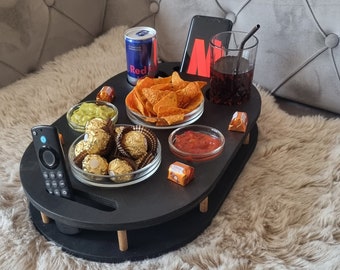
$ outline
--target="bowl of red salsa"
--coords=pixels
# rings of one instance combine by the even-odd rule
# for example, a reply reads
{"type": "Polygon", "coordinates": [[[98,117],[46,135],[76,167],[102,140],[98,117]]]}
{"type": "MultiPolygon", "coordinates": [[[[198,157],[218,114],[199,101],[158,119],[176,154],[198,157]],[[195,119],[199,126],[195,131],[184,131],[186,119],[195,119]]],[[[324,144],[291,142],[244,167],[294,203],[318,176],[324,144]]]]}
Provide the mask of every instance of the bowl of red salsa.
{"type": "Polygon", "coordinates": [[[171,152],[180,158],[189,161],[193,161],[197,162],[210,160],[215,158],[221,154],[223,150],[225,143],[225,137],[220,131],[215,128],[207,126],[201,125],[190,125],[178,128],[171,133],[168,138],[168,141],[171,152]]]}

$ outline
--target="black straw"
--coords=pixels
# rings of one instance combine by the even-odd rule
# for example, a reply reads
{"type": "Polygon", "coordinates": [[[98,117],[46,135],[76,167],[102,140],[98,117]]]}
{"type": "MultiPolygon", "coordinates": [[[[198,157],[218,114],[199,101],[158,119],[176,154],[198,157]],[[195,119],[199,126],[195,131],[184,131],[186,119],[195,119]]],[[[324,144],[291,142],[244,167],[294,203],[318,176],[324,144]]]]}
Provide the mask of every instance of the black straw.
{"type": "Polygon", "coordinates": [[[250,37],[254,35],[256,31],[260,28],[260,26],[258,23],[245,37],[242,41],[240,45],[237,60],[237,66],[235,71],[235,75],[237,75],[239,70],[240,62],[243,50],[245,44],[249,39],[250,37]]]}

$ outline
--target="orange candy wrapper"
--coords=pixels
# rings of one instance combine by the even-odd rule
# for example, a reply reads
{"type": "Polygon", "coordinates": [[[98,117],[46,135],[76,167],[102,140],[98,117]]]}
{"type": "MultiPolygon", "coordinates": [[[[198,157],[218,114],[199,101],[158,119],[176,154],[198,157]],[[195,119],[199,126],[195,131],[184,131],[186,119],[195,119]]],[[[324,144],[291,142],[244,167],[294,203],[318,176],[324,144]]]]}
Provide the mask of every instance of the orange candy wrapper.
{"type": "Polygon", "coordinates": [[[115,91],[113,87],[107,86],[103,86],[96,96],[96,100],[98,101],[102,101],[111,102],[114,100],[115,96],[115,91]]]}
{"type": "Polygon", "coordinates": [[[233,115],[228,127],[228,130],[231,131],[245,132],[247,128],[248,121],[248,117],[246,112],[242,112],[236,111],[233,115]]]}
{"type": "Polygon", "coordinates": [[[194,174],[194,168],[186,164],[179,162],[176,161],[169,166],[168,173],[168,179],[174,182],[183,186],[187,185],[188,184],[193,180],[194,174]]]}

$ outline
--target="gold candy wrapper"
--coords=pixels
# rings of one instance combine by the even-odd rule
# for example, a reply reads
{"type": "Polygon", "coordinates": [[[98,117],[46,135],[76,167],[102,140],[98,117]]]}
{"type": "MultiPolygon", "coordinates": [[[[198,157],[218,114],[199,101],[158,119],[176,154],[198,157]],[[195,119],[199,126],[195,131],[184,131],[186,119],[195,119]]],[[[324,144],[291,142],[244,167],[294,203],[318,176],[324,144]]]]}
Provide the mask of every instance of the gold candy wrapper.
{"type": "Polygon", "coordinates": [[[248,117],[246,112],[242,112],[236,111],[233,115],[228,127],[228,131],[246,132],[248,121],[248,117]]]}
{"type": "Polygon", "coordinates": [[[80,140],[82,141],[79,141],[76,145],[74,149],[75,156],[77,156],[84,151],[88,150],[86,149],[84,140],[80,140]]]}
{"type": "Polygon", "coordinates": [[[82,169],[87,172],[94,174],[102,175],[106,175],[108,171],[108,164],[105,158],[104,158],[99,155],[93,154],[88,154],[83,160],[82,165],[82,169]]]}
{"type": "Polygon", "coordinates": [[[147,150],[148,146],[146,138],[141,132],[135,131],[130,131],[124,135],[122,139],[122,145],[123,143],[125,149],[133,158],[137,159],[141,157],[147,153],[147,150]]]}
{"type": "Polygon", "coordinates": [[[114,176],[111,180],[118,183],[130,181],[132,177],[131,175],[126,175],[124,174],[128,174],[134,171],[134,168],[130,165],[128,161],[118,158],[116,158],[109,163],[109,166],[108,171],[109,175],[114,176]]]}
{"type": "Polygon", "coordinates": [[[89,130],[89,131],[85,133],[84,140],[84,144],[86,151],[87,149],[90,154],[97,154],[105,150],[110,139],[110,135],[107,133],[102,129],[97,129],[93,130],[89,130]]]}
{"type": "Polygon", "coordinates": [[[100,118],[94,118],[92,119],[86,123],[85,128],[85,133],[91,130],[102,129],[107,125],[107,121],[100,118]]]}

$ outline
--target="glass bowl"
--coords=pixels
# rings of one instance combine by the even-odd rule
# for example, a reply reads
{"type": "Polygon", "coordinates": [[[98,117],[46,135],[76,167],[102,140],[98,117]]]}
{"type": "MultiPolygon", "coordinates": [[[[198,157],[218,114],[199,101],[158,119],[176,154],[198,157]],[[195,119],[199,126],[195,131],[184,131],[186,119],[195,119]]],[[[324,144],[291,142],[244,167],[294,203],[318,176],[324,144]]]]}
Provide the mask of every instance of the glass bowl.
{"type": "Polygon", "coordinates": [[[114,125],[118,120],[118,110],[116,106],[111,103],[104,101],[100,101],[92,100],[90,101],[85,101],[77,104],[71,107],[68,111],[66,115],[67,121],[69,126],[73,129],[79,132],[84,132],[86,123],[90,120],[97,117],[105,120],[110,117],[114,125]],[[75,112],[79,114],[78,116],[75,116],[75,112]],[[108,113],[108,109],[110,109],[110,113],[108,113]]]}
{"type": "Polygon", "coordinates": [[[114,176],[110,175],[100,175],[86,172],[77,166],[74,161],[75,155],[74,151],[76,144],[84,138],[84,134],[80,135],[71,145],[68,152],[68,157],[71,170],[74,176],[81,182],[88,185],[93,186],[111,188],[115,188],[127,186],[139,183],[147,179],[156,172],[161,162],[161,144],[157,138],[157,150],[155,158],[149,163],[145,166],[141,168],[130,173],[117,175],[114,176]],[[124,179],[125,182],[120,182],[124,179]],[[127,182],[126,179],[130,179],[127,182]]]}
{"type": "Polygon", "coordinates": [[[188,125],[193,123],[199,119],[203,113],[204,111],[204,100],[199,104],[200,105],[190,112],[184,115],[184,119],[171,125],[168,125],[164,119],[155,117],[148,117],[141,114],[137,112],[132,110],[126,104],[126,110],[128,118],[135,124],[144,126],[153,129],[172,129],[188,125]]]}
{"type": "Polygon", "coordinates": [[[168,138],[168,141],[171,152],[178,157],[184,160],[198,162],[211,160],[215,158],[221,154],[224,148],[225,142],[225,137],[220,131],[215,128],[207,126],[201,125],[189,125],[184,127],[178,128],[171,133],[168,138]]]}

